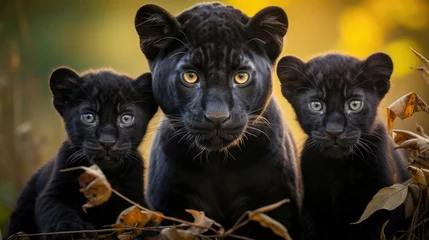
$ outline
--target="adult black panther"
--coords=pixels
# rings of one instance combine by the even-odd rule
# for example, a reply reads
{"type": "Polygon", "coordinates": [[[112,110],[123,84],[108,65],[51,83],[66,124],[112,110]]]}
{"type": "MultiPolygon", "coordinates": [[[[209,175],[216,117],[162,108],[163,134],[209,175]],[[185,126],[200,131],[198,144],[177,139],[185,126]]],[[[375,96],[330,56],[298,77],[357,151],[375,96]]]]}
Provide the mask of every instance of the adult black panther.
{"type": "MultiPolygon", "coordinates": [[[[160,126],[152,147],[147,195],[149,203],[156,210],[179,218],[192,218],[184,209],[200,209],[227,228],[231,226],[243,212],[289,198],[291,202],[268,214],[288,228],[294,239],[298,239],[300,233],[298,184],[296,166],[296,148],[288,127],[283,123],[280,110],[272,95],[271,73],[274,62],[281,52],[283,40],[289,23],[285,13],[280,7],[267,7],[250,18],[235,8],[217,3],[198,4],[175,17],[159,6],[148,4],[138,10],[135,20],[135,26],[140,38],[141,49],[148,60],[153,76],[154,95],[166,117],[160,126]]],[[[239,234],[259,239],[275,239],[271,232],[255,223],[243,228],[239,234]]]]}

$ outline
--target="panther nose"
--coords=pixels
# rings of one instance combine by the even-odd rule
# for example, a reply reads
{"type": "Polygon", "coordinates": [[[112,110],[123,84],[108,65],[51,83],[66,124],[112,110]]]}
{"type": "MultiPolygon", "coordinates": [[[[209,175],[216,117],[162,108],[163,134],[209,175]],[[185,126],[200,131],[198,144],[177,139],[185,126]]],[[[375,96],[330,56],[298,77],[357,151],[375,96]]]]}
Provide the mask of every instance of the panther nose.
{"type": "Polygon", "coordinates": [[[344,132],[344,126],[341,124],[331,123],[333,124],[327,124],[325,130],[328,134],[332,136],[337,137],[342,133],[344,132]]]}
{"type": "Polygon", "coordinates": [[[99,140],[99,143],[104,147],[110,148],[111,147],[116,143],[116,138],[115,138],[112,136],[106,135],[102,135],[99,140]]]}
{"type": "Polygon", "coordinates": [[[211,114],[204,115],[207,121],[208,121],[216,125],[220,125],[227,121],[230,117],[230,114],[222,113],[209,113],[211,114]]]}

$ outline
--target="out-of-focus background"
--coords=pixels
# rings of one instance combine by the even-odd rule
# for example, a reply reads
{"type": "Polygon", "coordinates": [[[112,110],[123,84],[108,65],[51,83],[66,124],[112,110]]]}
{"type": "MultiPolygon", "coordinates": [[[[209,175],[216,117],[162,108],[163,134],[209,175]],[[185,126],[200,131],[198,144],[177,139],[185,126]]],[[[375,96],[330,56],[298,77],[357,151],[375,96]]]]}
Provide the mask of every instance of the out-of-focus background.
{"type": "MultiPolygon", "coordinates": [[[[38,0],[0,0],[0,228],[4,233],[9,214],[24,183],[37,168],[54,156],[65,136],[61,119],[52,106],[48,82],[49,75],[54,68],[64,64],[78,71],[107,67],[136,76],[148,70],[147,62],[140,50],[137,34],[133,26],[135,14],[139,7],[150,2],[139,0],[116,1],[110,0],[97,1],[93,0],[58,1],[38,0]]],[[[390,92],[385,98],[380,107],[380,117],[385,121],[386,107],[396,99],[409,92],[414,91],[429,102],[429,89],[420,74],[410,69],[421,64],[409,49],[410,46],[429,58],[429,0],[343,0],[331,1],[309,0],[276,0],[256,1],[230,0],[221,2],[230,4],[251,16],[265,6],[276,5],[283,7],[289,16],[289,27],[282,55],[294,55],[306,60],[314,56],[329,52],[339,52],[364,58],[376,51],[383,51],[389,54],[393,59],[395,67],[390,92]]],[[[305,138],[296,121],[293,111],[287,101],[282,98],[278,80],[274,73],[274,93],[282,105],[285,117],[294,132],[298,144],[302,145],[305,138]]],[[[175,15],[199,2],[187,0],[176,1],[166,0],[152,0],[175,15]]],[[[429,120],[423,113],[418,113],[413,118],[402,121],[397,119],[395,127],[414,130],[416,121],[429,130],[429,120]]],[[[156,131],[150,131],[141,147],[142,152],[148,157],[151,140],[156,131]]],[[[162,117],[158,116],[152,121],[150,129],[154,130],[162,117]]]]}

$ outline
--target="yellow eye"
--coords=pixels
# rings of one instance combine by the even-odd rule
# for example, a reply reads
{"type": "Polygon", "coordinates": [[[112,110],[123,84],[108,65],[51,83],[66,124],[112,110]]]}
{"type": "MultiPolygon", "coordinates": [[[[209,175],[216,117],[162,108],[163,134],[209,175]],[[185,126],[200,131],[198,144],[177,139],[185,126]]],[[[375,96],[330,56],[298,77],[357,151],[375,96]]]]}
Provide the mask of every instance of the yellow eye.
{"type": "Polygon", "coordinates": [[[198,77],[197,73],[196,73],[192,71],[188,71],[183,74],[183,79],[186,83],[191,84],[193,84],[197,82],[199,78],[198,77]]]}
{"type": "Polygon", "coordinates": [[[238,84],[242,84],[246,83],[249,79],[249,74],[244,72],[241,72],[237,73],[234,77],[234,81],[238,84]]]}

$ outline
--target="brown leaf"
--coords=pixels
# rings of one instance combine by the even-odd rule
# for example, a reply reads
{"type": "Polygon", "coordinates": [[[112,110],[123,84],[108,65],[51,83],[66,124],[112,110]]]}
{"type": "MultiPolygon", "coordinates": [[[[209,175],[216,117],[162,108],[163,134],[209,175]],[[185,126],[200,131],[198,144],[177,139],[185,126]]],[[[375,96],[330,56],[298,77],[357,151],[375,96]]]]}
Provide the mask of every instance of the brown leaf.
{"type": "Polygon", "coordinates": [[[87,199],[89,201],[82,206],[83,211],[86,213],[86,209],[94,207],[102,204],[107,201],[110,197],[112,192],[110,184],[101,170],[97,165],[93,165],[89,167],[81,166],[73,168],[63,169],[59,171],[64,172],[71,171],[81,169],[86,171],[78,177],[78,181],[81,187],[80,192],[82,192],[87,199]]]}
{"type": "Polygon", "coordinates": [[[157,214],[153,214],[151,218],[151,221],[158,224],[162,222],[163,221],[163,217],[161,216],[165,216],[160,212],[155,212],[157,211],[153,212],[157,214]]]}
{"type": "Polygon", "coordinates": [[[429,61],[422,55],[410,47],[410,48],[414,53],[421,61],[423,64],[423,66],[414,68],[416,70],[422,72],[423,77],[428,85],[429,83],[429,61]]]}
{"type": "Polygon", "coordinates": [[[134,237],[138,236],[133,232],[124,232],[126,233],[119,234],[118,237],[119,240],[132,240],[136,238],[134,237]]]}
{"type": "MultiPolygon", "coordinates": [[[[110,225],[115,228],[117,232],[123,232],[125,228],[130,227],[134,227],[141,228],[143,227],[151,220],[153,213],[144,211],[139,208],[136,206],[131,206],[121,212],[116,221],[116,224],[110,225]]],[[[141,231],[135,231],[138,235],[141,231]]]]}
{"type": "Polygon", "coordinates": [[[410,139],[403,142],[394,149],[403,148],[410,151],[417,151],[418,155],[420,155],[428,150],[429,150],[429,139],[426,139],[419,136],[418,138],[410,139]]]}
{"type": "Polygon", "coordinates": [[[402,130],[394,129],[393,132],[394,140],[395,144],[399,145],[408,140],[417,138],[421,138],[422,137],[413,132],[406,130],[402,130]]]}
{"type": "Polygon", "coordinates": [[[252,220],[260,223],[260,225],[266,228],[270,228],[273,232],[279,236],[283,237],[286,240],[292,240],[286,228],[280,223],[273,219],[267,215],[261,212],[253,213],[255,212],[249,212],[248,217],[252,220]]]}
{"type": "Polygon", "coordinates": [[[388,219],[383,225],[380,233],[380,239],[382,240],[386,240],[386,237],[384,232],[385,228],[387,225],[389,221],[388,219]]]}
{"type": "Polygon", "coordinates": [[[405,218],[407,219],[413,217],[416,207],[414,201],[413,196],[410,189],[408,192],[406,199],[404,203],[405,209],[405,218]]]}
{"type": "Polygon", "coordinates": [[[408,185],[400,184],[393,184],[392,186],[383,188],[376,193],[373,198],[368,204],[362,215],[358,221],[350,224],[356,224],[360,223],[368,218],[375,212],[381,209],[385,209],[390,211],[397,208],[399,206],[404,202],[407,196],[408,190],[408,185]]]}
{"type": "Polygon", "coordinates": [[[160,239],[167,240],[196,240],[198,239],[196,235],[190,231],[179,229],[174,228],[176,227],[169,227],[171,228],[166,228],[162,230],[161,230],[160,234],[163,238],[160,239]]]}
{"type": "Polygon", "coordinates": [[[194,233],[199,234],[206,232],[214,223],[215,221],[205,216],[205,213],[201,211],[198,211],[189,209],[185,209],[185,211],[193,215],[194,219],[194,223],[201,226],[204,226],[204,228],[200,228],[193,226],[191,226],[188,230],[194,233]]]}
{"type": "Polygon", "coordinates": [[[394,120],[398,117],[403,120],[411,116],[416,112],[423,111],[429,113],[429,107],[416,93],[412,92],[405,95],[390,105],[387,109],[387,120],[388,130],[391,135],[393,127],[394,120]]]}
{"type": "Polygon", "coordinates": [[[424,172],[423,173],[422,169],[412,166],[408,166],[408,170],[410,171],[412,179],[413,179],[413,183],[417,184],[418,185],[420,190],[424,190],[427,186],[427,184],[424,172]]]}
{"type": "Polygon", "coordinates": [[[417,130],[421,136],[427,139],[429,139],[429,136],[426,135],[424,131],[424,128],[418,124],[417,125],[417,130]]]}
{"type": "Polygon", "coordinates": [[[259,208],[252,211],[253,214],[258,213],[265,213],[269,211],[271,211],[277,208],[286,203],[290,202],[290,200],[288,199],[284,199],[280,201],[276,203],[275,203],[259,208]]]}

